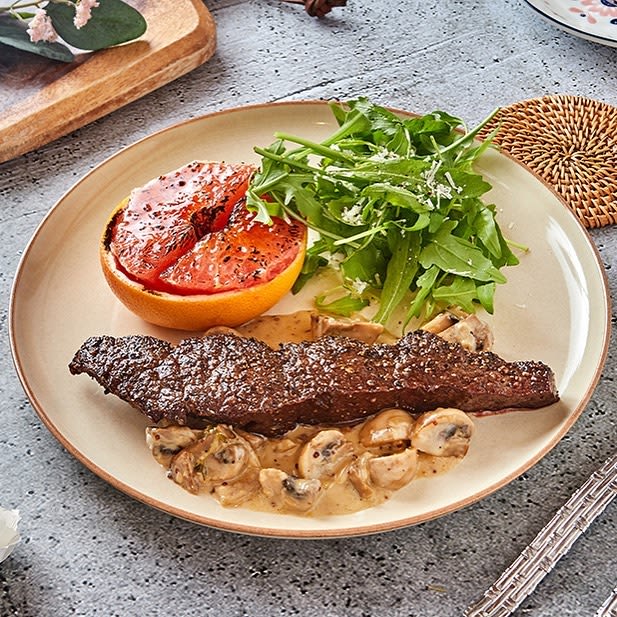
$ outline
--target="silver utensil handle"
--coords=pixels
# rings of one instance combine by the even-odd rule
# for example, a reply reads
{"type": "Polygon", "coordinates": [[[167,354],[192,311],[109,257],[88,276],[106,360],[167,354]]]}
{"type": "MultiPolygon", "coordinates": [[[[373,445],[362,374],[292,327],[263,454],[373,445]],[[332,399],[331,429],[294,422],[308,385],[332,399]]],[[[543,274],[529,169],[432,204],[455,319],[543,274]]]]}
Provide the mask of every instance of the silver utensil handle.
{"type": "Polygon", "coordinates": [[[617,586],[611,594],[599,608],[597,612],[595,617],[617,617],[617,586]]]}
{"type": "Polygon", "coordinates": [[[538,584],[553,568],[558,561],[572,546],[577,539],[606,507],[617,493],[617,453],[610,458],[596,471],[590,477],[557,512],[552,519],[485,593],[482,598],[468,607],[464,614],[465,617],[506,617],[512,614],[527,596],[532,593],[538,584]]]}

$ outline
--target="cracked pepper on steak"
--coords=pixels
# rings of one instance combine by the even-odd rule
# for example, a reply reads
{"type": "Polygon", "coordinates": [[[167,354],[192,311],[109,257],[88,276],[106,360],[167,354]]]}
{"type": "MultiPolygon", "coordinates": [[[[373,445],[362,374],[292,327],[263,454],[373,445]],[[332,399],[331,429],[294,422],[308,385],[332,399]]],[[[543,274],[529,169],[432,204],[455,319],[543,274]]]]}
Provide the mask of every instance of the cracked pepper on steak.
{"type": "Polygon", "coordinates": [[[368,344],[349,338],[328,336],[312,341],[284,344],[275,350],[258,340],[225,333],[184,339],[176,346],[155,337],[141,335],[92,337],[85,341],[68,366],[72,374],[85,373],[95,379],[106,391],[119,397],[143,413],[154,423],[164,419],[181,425],[202,426],[206,423],[223,423],[266,435],[279,435],[299,424],[339,424],[360,420],[385,408],[398,407],[417,413],[440,407],[456,407],[467,412],[495,412],[513,408],[538,408],[557,402],[558,398],[553,371],[543,363],[534,361],[508,362],[491,352],[470,352],[423,330],[408,333],[395,344],[368,344]]]}

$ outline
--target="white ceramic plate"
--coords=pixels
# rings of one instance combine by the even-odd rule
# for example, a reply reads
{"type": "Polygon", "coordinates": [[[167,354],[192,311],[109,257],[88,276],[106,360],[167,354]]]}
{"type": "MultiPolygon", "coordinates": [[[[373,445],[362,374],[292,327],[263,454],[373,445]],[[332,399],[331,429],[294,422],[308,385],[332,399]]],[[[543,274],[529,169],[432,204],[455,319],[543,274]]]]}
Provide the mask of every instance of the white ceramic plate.
{"type": "MultiPolygon", "coordinates": [[[[557,196],[531,173],[506,156],[492,150],[483,157],[480,170],[494,186],[490,197],[498,207],[500,224],[509,237],[530,247],[520,266],[508,270],[509,283],[497,290],[495,317],[491,321],[496,338],[496,351],[508,359],[537,359],[548,363],[556,373],[562,401],[542,410],[512,413],[477,420],[477,434],[467,457],[452,471],[436,478],[416,480],[384,505],[351,515],[316,518],[259,513],[241,509],[225,509],[209,496],[192,496],[169,480],[150,454],[144,440],[145,418],[115,397],[104,395],[102,389],[86,376],[70,376],[67,365],[83,341],[91,335],[147,333],[177,341],[182,334],[147,325],[128,312],[108,290],[98,264],[98,239],[110,211],[132,188],[194,159],[258,162],[252,146],[270,144],[275,130],[288,131],[321,140],[335,129],[334,119],[324,102],[302,102],[246,107],[198,118],[154,134],[112,156],[79,181],[51,210],[30,242],[17,273],[11,299],[10,326],[12,350],[21,381],[40,418],[62,445],[89,469],[125,493],[149,505],[190,521],[238,532],[271,536],[316,538],[368,534],[423,522],[473,503],[513,480],[545,455],[573,425],[591,395],[607,353],[609,324],[608,295],[603,269],[585,231],[557,196]]],[[[289,312],[304,305],[308,299],[287,297],[274,311],[289,312]]]]}
{"type": "Polygon", "coordinates": [[[609,46],[617,47],[617,0],[525,0],[529,6],[541,16],[559,28],[581,38],[609,46]]]}

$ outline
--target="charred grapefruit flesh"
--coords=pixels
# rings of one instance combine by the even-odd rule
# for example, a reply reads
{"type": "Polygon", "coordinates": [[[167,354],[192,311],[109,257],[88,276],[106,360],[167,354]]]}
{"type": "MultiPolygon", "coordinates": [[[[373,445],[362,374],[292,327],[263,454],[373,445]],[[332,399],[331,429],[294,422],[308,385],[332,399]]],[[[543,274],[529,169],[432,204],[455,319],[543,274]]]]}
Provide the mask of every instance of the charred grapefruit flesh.
{"type": "Polygon", "coordinates": [[[155,179],[137,189],[117,208],[106,225],[101,244],[101,260],[105,276],[115,294],[133,311],[148,321],[171,327],[198,329],[212,325],[237,325],[271,307],[290,289],[302,266],[306,242],[306,229],[301,223],[274,218],[272,226],[257,222],[245,206],[245,194],[255,168],[250,165],[213,162],[193,162],[155,179]],[[188,321],[182,318],[189,304],[192,317],[188,321]],[[203,303],[203,317],[198,317],[199,302],[203,303]]]}

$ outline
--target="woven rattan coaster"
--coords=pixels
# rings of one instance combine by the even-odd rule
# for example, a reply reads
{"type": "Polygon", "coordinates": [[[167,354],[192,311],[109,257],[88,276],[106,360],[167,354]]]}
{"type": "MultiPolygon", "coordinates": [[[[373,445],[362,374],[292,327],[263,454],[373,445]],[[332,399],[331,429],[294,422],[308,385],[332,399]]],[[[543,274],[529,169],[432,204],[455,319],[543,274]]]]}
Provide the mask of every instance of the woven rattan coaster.
{"type": "Polygon", "coordinates": [[[617,107],[582,97],[567,95],[552,95],[520,102],[500,109],[496,115],[482,130],[478,137],[484,138],[498,126],[493,142],[533,171],[550,185],[565,201],[585,226],[589,228],[598,227],[617,223],[617,107]]]}

